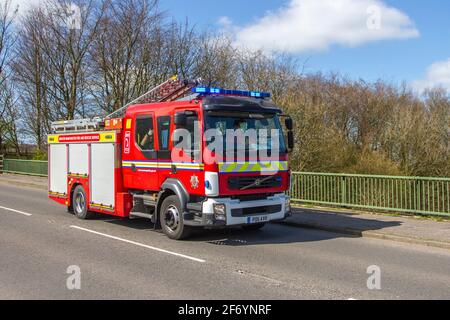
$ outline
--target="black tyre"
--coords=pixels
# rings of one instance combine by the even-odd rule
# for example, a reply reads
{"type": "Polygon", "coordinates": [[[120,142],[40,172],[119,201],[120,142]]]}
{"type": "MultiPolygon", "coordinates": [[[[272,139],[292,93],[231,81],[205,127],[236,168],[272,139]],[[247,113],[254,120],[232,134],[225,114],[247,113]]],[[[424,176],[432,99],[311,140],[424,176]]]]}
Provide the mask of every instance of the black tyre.
{"type": "Polygon", "coordinates": [[[265,223],[262,223],[258,224],[251,224],[242,226],[243,229],[246,230],[250,231],[259,230],[265,226],[267,224],[265,223]]]}
{"type": "Polygon", "coordinates": [[[86,194],[84,188],[80,185],[75,188],[75,189],[73,193],[72,200],[72,207],[75,215],[80,219],[89,219],[92,215],[89,211],[88,213],[87,204],[87,199],[86,194]]]}
{"type": "Polygon", "coordinates": [[[162,203],[159,215],[160,219],[159,220],[161,227],[164,233],[170,238],[176,240],[181,240],[187,238],[190,234],[190,228],[184,225],[183,216],[183,211],[181,207],[180,201],[176,195],[172,195],[164,199],[163,203],[162,203]]]}

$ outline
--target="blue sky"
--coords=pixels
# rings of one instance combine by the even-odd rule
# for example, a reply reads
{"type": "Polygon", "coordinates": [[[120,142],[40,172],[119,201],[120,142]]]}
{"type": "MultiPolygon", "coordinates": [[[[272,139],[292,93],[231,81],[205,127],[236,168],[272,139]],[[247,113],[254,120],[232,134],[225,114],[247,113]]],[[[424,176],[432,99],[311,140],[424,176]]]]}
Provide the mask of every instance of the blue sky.
{"type": "Polygon", "coordinates": [[[286,43],[280,46],[306,63],[305,67],[307,72],[329,72],[334,71],[353,78],[361,78],[371,81],[379,78],[397,83],[404,81],[421,88],[438,85],[450,88],[450,1],[436,0],[423,1],[401,0],[332,0],[342,2],[345,6],[340,16],[349,15],[336,22],[332,21],[335,17],[327,15],[330,4],[329,0],[318,0],[313,4],[308,0],[232,0],[220,1],[192,0],[188,1],[174,0],[162,0],[161,7],[178,19],[187,18],[201,28],[222,30],[225,26],[218,21],[224,21],[232,35],[237,34],[238,41],[266,46],[256,34],[260,32],[263,36],[277,30],[272,24],[286,23],[286,28],[304,30],[313,24],[315,30],[319,28],[323,41],[316,44],[314,34],[308,39],[291,47],[292,38],[299,38],[298,32],[294,36],[281,32],[268,42],[269,50],[272,44],[282,40],[284,34],[286,43]],[[389,25],[393,29],[374,39],[368,34],[357,36],[358,32],[365,32],[354,27],[361,22],[354,17],[359,14],[370,14],[357,9],[362,2],[367,6],[374,5],[381,7],[380,15],[383,26],[389,25]],[[302,10],[312,21],[310,25],[300,26],[301,22],[302,10]],[[294,4],[303,9],[288,9],[294,4]],[[323,3],[319,9],[316,5],[317,1],[323,3]],[[349,30],[339,30],[341,26],[349,30]],[[347,23],[346,19],[356,21],[347,23]],[[355,35],[349,35],[354,31],[355,35]]]}

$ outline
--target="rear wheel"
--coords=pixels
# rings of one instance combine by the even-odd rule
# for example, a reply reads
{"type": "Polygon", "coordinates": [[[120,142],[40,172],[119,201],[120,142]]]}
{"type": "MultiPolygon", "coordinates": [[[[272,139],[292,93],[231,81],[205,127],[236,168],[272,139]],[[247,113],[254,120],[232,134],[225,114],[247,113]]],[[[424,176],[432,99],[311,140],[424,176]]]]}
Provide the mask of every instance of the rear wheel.
{"type": "Polygon", "coordinates": [[[242,226],[243,229],[246,230],[250,231],[254,230],[258,230],[262,228],[266,225],[265,223],[261,223],[259,224],[251,224],[242,226]]]}
{"type": "Polygon", "coordinates": [[[84,188],[80,185],[75,188],[75,189],[73,193],[72,202],[72,207],[75,214],[79,219],[87,219],[91,217],[92,215],[89,211],[88,213],[87,204],[87,199],[86,194],[84,188]]]}
{"type": "Polygon", "coordinates": [[[183,216],[183,211],[181,207],[181,203],[176,195],[172,195],[164,199],[160,211],[160,219],[159,219],[163,232],[170,238],[175,240],[179,240],[187,238],[190,234],[190,228],[184,225],[183,216]]]}

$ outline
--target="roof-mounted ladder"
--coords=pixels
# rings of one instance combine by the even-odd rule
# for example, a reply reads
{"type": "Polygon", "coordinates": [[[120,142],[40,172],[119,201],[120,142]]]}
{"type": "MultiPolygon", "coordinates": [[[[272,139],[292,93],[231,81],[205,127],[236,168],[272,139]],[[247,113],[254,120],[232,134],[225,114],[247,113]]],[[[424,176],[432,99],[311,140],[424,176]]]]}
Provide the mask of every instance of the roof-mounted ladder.
{"type": "Polygon", "coordinates": [[[132,105],[149,103],[156,102],[164,102],[173,101],[178,99],[184,96],[194,87],[198,85],[201,81],[201,79],[193,80],[179,80],[176,75],[168,80],[154,88],[153,88],[146,93],[132,101],[127,104],[121,108],[106,116],[106,120],[107,119],[122,117],[125,113],[128,107],[132,105]]]}
{"type": "Polygon", "coordinates": [[[179,80],[176,75],[168,80],[152,89],[146,93],[110,114],[104,119],[97,117],[90,119],[81,119],[58,121],[52,123],[51,128],[54,133],[99,131],[104,128],[104,120],[107,119],[118,118],[123,117],[128,107],[132,105],[156,102],[164,102],[173,101],[185,96],[190,90],[201,82],[201,79],[193,80],[179,80]]]}

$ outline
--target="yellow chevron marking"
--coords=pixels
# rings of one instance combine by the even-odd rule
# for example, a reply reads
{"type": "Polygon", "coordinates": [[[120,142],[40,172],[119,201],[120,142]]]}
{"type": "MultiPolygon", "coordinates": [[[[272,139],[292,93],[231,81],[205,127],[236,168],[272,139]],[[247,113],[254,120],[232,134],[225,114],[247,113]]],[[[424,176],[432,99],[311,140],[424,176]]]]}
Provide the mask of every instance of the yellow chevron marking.
{"type": "Polygon", "coordinates": [[[224,173],[245,172],[256,172],[279,171],[283,171],[288,169],[288,165],[287,161],[263,161],[259,162],[229,162],[219,163],[219,171],[224,173]]]}

